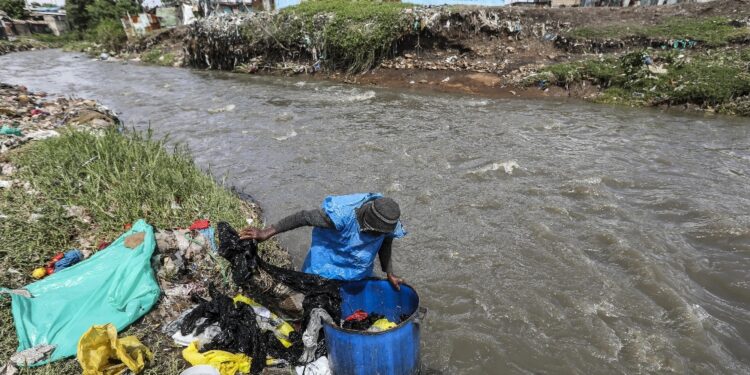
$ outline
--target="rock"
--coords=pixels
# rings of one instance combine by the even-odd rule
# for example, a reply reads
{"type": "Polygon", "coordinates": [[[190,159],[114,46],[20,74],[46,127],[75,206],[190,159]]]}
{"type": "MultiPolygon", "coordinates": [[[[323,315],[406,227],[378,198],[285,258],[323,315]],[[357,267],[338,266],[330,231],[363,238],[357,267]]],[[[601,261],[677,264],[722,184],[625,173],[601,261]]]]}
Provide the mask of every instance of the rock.
{"type": "Polygon", "coordinates": [[[4,180],[0,180],[0,189],[8,189],[12,187],[13,183],[12,181],[4,180]]]}

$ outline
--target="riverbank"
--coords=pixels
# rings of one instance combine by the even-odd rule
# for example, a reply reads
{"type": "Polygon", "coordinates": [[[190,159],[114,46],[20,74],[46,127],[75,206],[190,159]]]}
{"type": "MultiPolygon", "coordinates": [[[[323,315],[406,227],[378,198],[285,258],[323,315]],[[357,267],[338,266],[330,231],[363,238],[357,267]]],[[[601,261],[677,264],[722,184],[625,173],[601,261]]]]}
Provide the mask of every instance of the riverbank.
{"type": "Polygon", "coordinates": [[[0,40],[0,55],[2,55],[13,52],[19,52],[26,51],[49,48],[48,44],[34,39],[26,38],[22,38],[11,41],[5,40],[0,40]]]}
{"type": "Polygon", "coordinates": [[[750,6],[746,0],[719,0],[708,3],[636,8],[569,8],[565,9],[454,7],[420,7],[399,3],[352,3],[340,0],[308,2],[276,12],[263,12],[206,18],[189,27],[154,34],[130,44],[123,57],[160,65],[183,65],[197,68],[228,70],[252,74],[306,75],[348,83],[505,97],[571,96],[597,102],[641,106],[669,106],[744,115],[750,82],[742,65],[750,44],[750,6]],[[660,67],[653,73],[646,58],[639,67],[631,64],[628,75],[612,65],[634,53],[652,57],[660,67]],[[648,76],[662,74],[663,68],[672,73],[662,76],[674,84],[645,87],[648,76]],[[664,65],[672,53],[694,65],[687,70],[664,65]],[[696,95],[676,95],[675,90],[681,86],[701,86],[696,95]],[[596,75],[601,69],[626,78],[614,80],[596,75]],[[720,86],[729,80],[737,81],[730,91],[720,86]],[[701,94],[708,91],[722,91],[721,95],[701,94]],[[592,67],[598,72],[587,74],[585,66],[592,67]],[[702,73],[713,78],[701,80],[702,73]],[[726,55],[738,56],[729,62],[726,55]]]}
{"type": "MultiPolygon", "coordinates": [[[[33,93],[20,86],[0,85],[0,120],[7,134],[0,135],[0,238],[4,239],[0,251],[0,286],[18,289],[32,282],[31,271],[43,265],[57,253],[75,249],[95,252],[104,244],[118,237],[128,224],[142,217],[157,229],[186,228],[196,219],[209,219],[213,222],[226,221],[237,227],[261,224],[259,206],[242,199],[195,166],[185,148],[168,148],[164,141],[133,132],[120,132],[121,124],[114,113],[92,100],[53,98],[44,93],[33,93]]],[[[137,336],[157,355],[145,374],[177,374],[187,366],[180,352],[160,330],[161,325],[179,312],[173,304],[175,299],[188,297],[163,294],[159,303],[150,313],[126,330],[137,336]]],[[[2,298],[0,313],[0,327],[5,334],[0,340],[0,362],[5,362],[18,346],[8,298],[2,298]]],[[[202,276],[191,283],[213,280],[222,288],[233,288],[230,281],[222,276],[228,266],[220,261],[205,259],[198,263],[202,276]]],[[[81,370],[74,358],[43,366],[24,373],[77,374],[81,370]]],[[[155,268],[164,294],[183,285],[170,276],[175,265],[163,260],[155,268]]],[[[262,246],[263,257],[277,265],[290,266],[289,255],[274,242],[262,246]]]]}
{"type": "Polygon", "coordinates": [[[627,8],[549,8],[421,7],[400,3],[353,3],[342,0],[320,0],[274,12],[228,15],[203,19],[190,26],[157,31],[132,41],[120,51],[109,51],[92,42],[67,43],[64,49],[114,61],[135,61],[153,65],[226,70],[249,74],[298,75],[352,84],[422,91],[454,92],[491,97],[572,97],[600,103],[634,106],[655,106],[747,116],[750,112],[750,70],[747,59],[750,54],[750,5],[747,0],[718,0],[709,3],[627,8]]]}

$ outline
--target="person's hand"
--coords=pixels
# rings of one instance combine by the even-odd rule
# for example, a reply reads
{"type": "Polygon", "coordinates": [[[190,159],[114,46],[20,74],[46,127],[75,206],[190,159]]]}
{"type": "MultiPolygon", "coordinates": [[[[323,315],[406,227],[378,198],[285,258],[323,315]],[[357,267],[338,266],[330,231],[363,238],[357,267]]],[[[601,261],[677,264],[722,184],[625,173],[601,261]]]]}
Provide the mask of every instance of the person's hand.
{"type": "Polygon", "coordinates": [[[387,278],[391,285],[398,291],[400,291],[400,284],[404,283],[403,279],[388,272],[387,277],[387,278]]]}
{"type": "Polygon", "coordinates": [[[246,227],[240,231],[240,239],[244,240],[251,239],[259,241],[257,242],[262,242],[272,237],[276,232],[274,228],[272,227],[261,229],[250,227],[246,227]]]}

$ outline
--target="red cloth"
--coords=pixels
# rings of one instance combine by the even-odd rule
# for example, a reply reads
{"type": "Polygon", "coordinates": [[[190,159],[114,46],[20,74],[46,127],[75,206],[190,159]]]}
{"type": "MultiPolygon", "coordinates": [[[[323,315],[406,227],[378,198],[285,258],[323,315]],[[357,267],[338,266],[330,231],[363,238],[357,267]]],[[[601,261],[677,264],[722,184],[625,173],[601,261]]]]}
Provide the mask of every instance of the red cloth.
{"type": "Polygon", "coordinates": [[[210,220],[201,219],[197,219],[199,220],[195,220],[189,228],[189,230],[198,230],[205,229],[209,228],[210,224],[210,220]]]}
{"type": "Polygon", "coordinates": [[[368,313],[362,310],[356,310],[354,313],[347,317],[346,317],[345,321],[362,321],[368,318],[368,313]]]}

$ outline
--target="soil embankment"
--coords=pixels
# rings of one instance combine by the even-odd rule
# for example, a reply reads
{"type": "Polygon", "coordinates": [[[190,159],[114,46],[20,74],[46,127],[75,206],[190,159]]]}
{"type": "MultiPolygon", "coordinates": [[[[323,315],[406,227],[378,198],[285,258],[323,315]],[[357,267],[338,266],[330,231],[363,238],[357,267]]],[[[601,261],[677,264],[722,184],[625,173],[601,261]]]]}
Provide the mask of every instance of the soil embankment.
{"type": "Polygon", "coordinates": [[[458,91],[493,96],[528,96],[569,95],[600,101],[639,105],[686,105],[705,110],[728,107],[729,103],[750,93],[750,78],[741,74],[750,41],[750,4],[745,0],[722,0],[709,3],[637,8],[573,8],[561,9],[450,7],[425,8],[398,4],[365,7],[354,12],[345,3],[334,1],[308,3],[281,11],[206,18],[181,33],[185,64],[191,67],[286,75],[312,74],[346,82],[394,87],[414,87],[440,91],[458,91]],[[701,94],[714,88],[700,88],[695,95],[675,95],[680,82],[689,84],[697,78],[689,75],[700,72],[673,70],[668,80],[673,85],[659,85],[649,93],[643,85],[631,88],[630,83],[644,78],[621,70],[638,70],[645,74],[655,58],[660,75],[667,58],[656,57],[661,52],[675,52],[687,61],[694,59],[713,66],[724,64],[723,53],[739,53],[731,69],[712,73],[730,75],[741,82],[733,89],[715,96],[701,94]],[[641,53],[645,63],[631,67],[617,59],[634,52],[641,53]],[[622,81],[598,73],[607,70],[627,77],[622,81]],[[590,63],[598,66],[587,72],[583,67],[590,63]],[[555,67],[570,67],[572,72],[555,67]]]}

